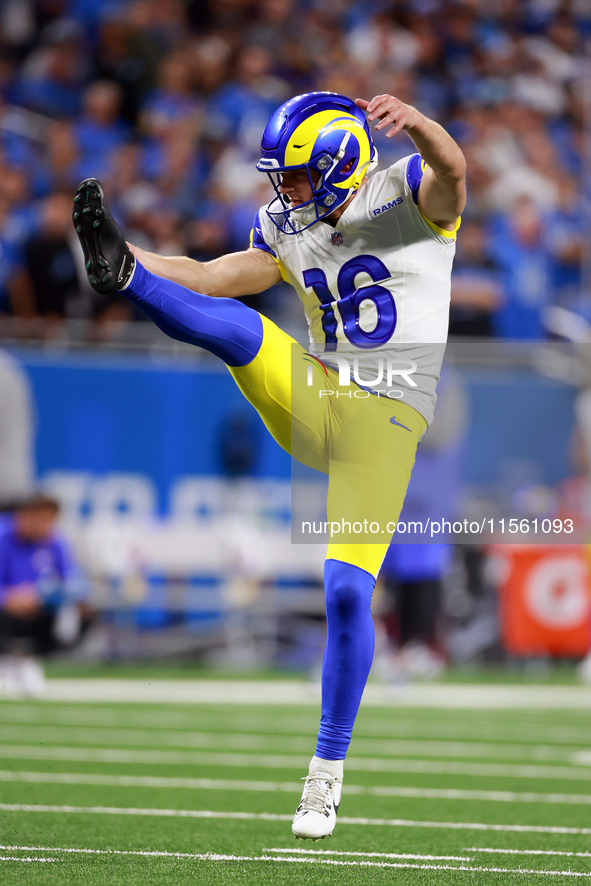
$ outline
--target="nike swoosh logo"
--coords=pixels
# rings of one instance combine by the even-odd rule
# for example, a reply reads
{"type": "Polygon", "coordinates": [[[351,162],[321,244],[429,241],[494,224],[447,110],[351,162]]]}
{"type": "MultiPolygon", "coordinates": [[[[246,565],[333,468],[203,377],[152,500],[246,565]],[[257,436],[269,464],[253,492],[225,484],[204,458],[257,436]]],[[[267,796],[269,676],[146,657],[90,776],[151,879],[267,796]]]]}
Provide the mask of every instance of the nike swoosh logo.
{"type": "Polygon", "coordinates": [[[123,274],[125,263],[125,261],[126,257],[124,256],[122,263],[117,280],[118,283],[122,282],[124,274],[123,274]]]}
{"type": "Polygon", "coordinates": [[[391,417],[390,422],[395,425],[399,426],[405,429],[410,432],[411,429],[410,429],[406,426],[396,420],[395,417],[391,417]]]}
{"type": "Polygon", "coordinates": [[[294,143],[293,147],[295,149],[300,149],[307,145],[309,143],[304,143],[300,145],[295,145],[294,143]]]}

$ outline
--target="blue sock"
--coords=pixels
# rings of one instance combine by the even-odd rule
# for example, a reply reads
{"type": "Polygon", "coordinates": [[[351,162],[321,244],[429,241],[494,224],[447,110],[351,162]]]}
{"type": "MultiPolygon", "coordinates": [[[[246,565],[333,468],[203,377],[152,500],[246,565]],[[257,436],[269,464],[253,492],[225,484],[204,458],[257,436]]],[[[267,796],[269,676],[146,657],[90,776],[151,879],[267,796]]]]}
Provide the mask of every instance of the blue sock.
{"type": "Polygon", "coordinates": [[[339,561],[328,559],[325,564],[324,574],[327,622],[327,639],[322,670],[322,695],[321,720],[315,755],[330,760],[344,759],[350,742],[354,723],[373,659],[375,636],[370,606],[375,580],[373,576],[359,567],[339,561]]]}
{"type": "Polygon", "coordinates": [[[137,261],[131,284],[119,294],[134,301],[149,318],[164,332],[172,338],[204,348],[232,367],[244,366],[251,362],[259,352],[263,337],[263,329],[261,317],[256,311],[233,299],[205,296],[149,272],[137,261]]]}

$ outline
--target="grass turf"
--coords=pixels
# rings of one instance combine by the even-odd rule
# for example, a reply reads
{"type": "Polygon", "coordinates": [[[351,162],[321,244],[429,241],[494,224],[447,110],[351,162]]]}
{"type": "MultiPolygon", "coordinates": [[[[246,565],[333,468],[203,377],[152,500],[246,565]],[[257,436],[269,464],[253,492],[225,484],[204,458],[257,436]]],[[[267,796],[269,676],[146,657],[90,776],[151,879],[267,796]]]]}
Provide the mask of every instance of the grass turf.
{"type": "Polygon", "coordinates": [[[293,841],[289,821],[298,799],[307,758],[312,754],[318,713],[315,705],[217,705],[93,704],[5,701],[0,704],[0,881],[5,885],[83,886],[203,883],[220,884],[461,884],[568,883],[591,880],[591,797],[590,710],[478,710],[393,707],[361,709],[346,771],[343,799],[334,838],[316,843],[293,841]]]}

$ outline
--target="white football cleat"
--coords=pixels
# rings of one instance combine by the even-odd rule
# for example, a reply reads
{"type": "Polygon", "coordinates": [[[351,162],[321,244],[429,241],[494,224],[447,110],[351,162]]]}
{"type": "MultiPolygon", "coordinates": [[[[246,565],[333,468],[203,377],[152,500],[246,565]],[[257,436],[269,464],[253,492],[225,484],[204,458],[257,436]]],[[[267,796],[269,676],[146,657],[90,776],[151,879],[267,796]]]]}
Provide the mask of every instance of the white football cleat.
{"type": "Polygon", "coordinates": [[[47,687],[44,671],[42,666],[37,659],[30,657],[24,657],[19,660],[17,677],[23,690],[24,694],[33,698],[40,698],[45,695],[47,687]]]}
{"type": "Polygon", "coordinates": [[[292,830],[296,839],[311,839],[315,841],[331,836],[336,823],[336,817],[341,798],[342,786],[342,780],[326,772],[320,771],[314,771],[305,778],[305,784],[301,800],[293,819],[292,830]]]}
{"type": "Polygon", "coordinates": [[[18,677],[18,670],[15,656],[0,656],[0,695],[4,695],[15,698],[23,695],[23,688],[18,677]]]}

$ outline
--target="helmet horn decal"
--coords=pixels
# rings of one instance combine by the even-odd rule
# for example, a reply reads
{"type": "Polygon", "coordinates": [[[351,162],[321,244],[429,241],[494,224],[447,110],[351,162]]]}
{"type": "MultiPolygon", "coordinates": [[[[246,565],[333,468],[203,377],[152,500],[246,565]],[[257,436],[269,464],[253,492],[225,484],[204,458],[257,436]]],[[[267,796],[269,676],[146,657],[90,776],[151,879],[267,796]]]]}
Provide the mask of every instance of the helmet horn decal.
{"type": "Polygon", "coordinates": [[[258,170],[268,174],[277,195],[267,209],[267,213],[276,226],[286,233],[298,233],[325,217],[345,202],[360,185],[364,177],[377,164],[377,155],[364,114],[352,100],[338,94],[318,92],[299,96],[283,104],[271,118],[263,134],[261,159],[257,165],[258,170]],[[281,193],[282,174],[288,170],[306,170],[312,191],[312,200],[297,207],[292,207],[288,198],[281,193]],[[316,172],[319,177],[315,188],[311,171],[316,172]]]}

